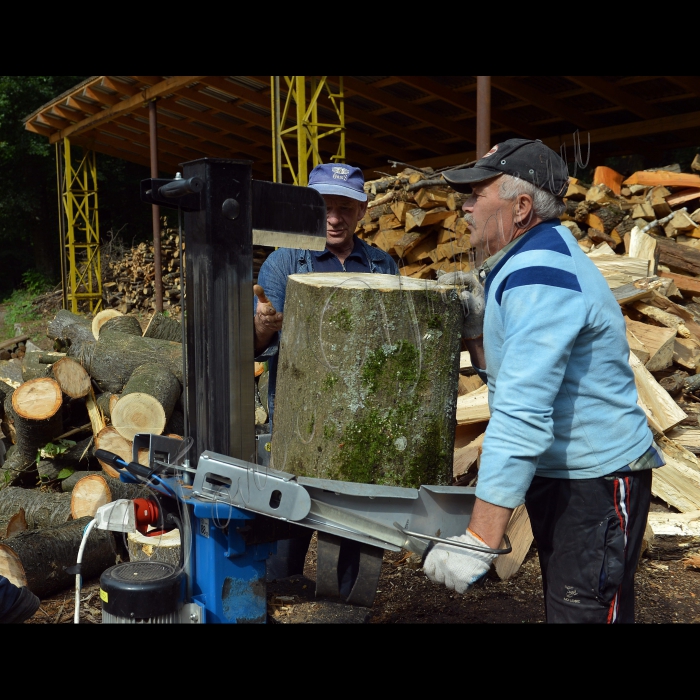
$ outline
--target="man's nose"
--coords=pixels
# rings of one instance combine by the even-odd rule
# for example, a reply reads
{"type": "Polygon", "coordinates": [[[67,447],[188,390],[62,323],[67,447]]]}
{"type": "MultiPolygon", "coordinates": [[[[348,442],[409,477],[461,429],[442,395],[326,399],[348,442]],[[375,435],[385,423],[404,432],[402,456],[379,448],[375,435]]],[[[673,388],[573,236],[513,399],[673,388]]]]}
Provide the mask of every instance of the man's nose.
{"type": "Polygon", "coordinates": [[[336,221],[340,220],[340,217],[337,209],[335,208],[329,208],[331,209],[327,209],[327,220],[332,220],[336,221]]]}

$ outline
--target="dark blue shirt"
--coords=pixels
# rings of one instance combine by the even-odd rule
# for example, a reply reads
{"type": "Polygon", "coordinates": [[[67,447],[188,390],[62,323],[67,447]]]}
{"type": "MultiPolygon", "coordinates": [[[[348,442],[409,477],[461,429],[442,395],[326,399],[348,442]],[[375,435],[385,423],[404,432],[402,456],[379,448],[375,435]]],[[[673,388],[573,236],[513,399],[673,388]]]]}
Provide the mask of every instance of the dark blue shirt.
{"type": "Polygon", "coordinates": [[[315,272],[348,272],[367,273],[371,272],[369,260],[357,236],[353,236],[354,245],[352,251],[342,264],[334,253],[327,249],[320,251],[311,251],[311,255],[313,259],[313,268],[315,272]]]}

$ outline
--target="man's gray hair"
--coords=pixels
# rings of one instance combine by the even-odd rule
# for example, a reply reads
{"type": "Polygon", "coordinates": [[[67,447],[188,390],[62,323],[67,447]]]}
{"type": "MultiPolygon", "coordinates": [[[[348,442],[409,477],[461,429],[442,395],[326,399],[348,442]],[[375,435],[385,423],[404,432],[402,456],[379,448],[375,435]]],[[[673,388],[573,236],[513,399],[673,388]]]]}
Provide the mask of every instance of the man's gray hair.
{"type": "Polygon", "coordinates": [[[524,180],[504,173],[499,179],[499,194],[501,198],[508,201],[513,200],[520,194],[529,194],[533,200],[533,213],[542,220],[546,220],[554,218],[559,218],[564,211],[566,205],[562,200],[551,193],[538,187],[531,183],[524,180]]]}

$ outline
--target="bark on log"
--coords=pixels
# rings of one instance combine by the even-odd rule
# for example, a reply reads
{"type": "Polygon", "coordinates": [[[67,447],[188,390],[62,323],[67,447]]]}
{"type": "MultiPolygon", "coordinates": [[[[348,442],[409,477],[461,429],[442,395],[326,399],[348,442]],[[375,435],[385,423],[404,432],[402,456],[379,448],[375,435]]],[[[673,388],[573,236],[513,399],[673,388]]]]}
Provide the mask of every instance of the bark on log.
{"type": "MultiPolygon", "coordinates": [[[[95,450],[99,449],[103,449],[116,454],[127,462],[132,462],[132,443],[121,436],[114,427],[110,426],[101,430],[95,438],[95,450]]],[[[109,465],[101,461],[98,461],[104,472],[109,476],[115,478],[119,478],[119,472],[109,465]]]]}
{"type": "Polygon", "coordinates": [[[111,419],[111,398],[116,395],[111,392],[107,391],[99,395],[96,399],[97,406],[99,407],[103,414],[107,419],[111,419]]]}
{"type": "Polygon", "coordinates": [[[176,408],[173,411],[167,423],[163,432],[165,434],[176,434],[180,436],[184,435],[184,414],[181,410],[176,408]]]}
{"type": "Polygon", "coordinates": [[[145,337],[182,343],[182,326],[179,321],[166,316],[161,312],[156,312],[151,319],[148,326],[142,335],[145,337]]]}
{"type": "MultiPolygon", "coordinates": [[[[84,477],[76,482],[69,497],[70,503],[70,510],[74,519],[86,516],[94,517],[98,508],[107,503],[120,499],[150,498],[153,494],[147,487],[135,484],[124,483],[117,479],[103,475],[97,474],[84,477]]],[[[66,496],[69,494],[60,494],[66,496]]]]}
{"type": "MultiPolygon", "coordinates": [[[[26,586],[38,597],[43,598],[74,586],[76,575],[67,573],[63,568],[75,565],[84,529],[91,519],[87,517],[60,526],[25,532],[3,541],[0,545],[0,573],[17,586],[26,586]]],[[[89,537],[84,551],[82,567],[82,578],[87,580],[97,577],[105,570],[116,563],[116,548],[112,532],[94,528],[89,537]]]]}
{"type": "Polygon", "coordinates": [[[143,433],[161,434],[181,393],[180,383],[170,370],[158,364],[144,364],[134,370],[111,414],[112,424],[122,436],[132,441],[136,433],[143,433]]]}
{"type": "Polygon", "coordinates": [[[128,534],[127,541],[130,561],[151,561],[168,563],[178,567],[180,560],[180,535],[179,530],[175,529],[163,535],[149,537],[138,532],[128,534]]]}
{"type": "Polygon", "coordinates": [[[24,511],[21,507],[18,512],[8,517],[0,517],[0,540],[8,538],[19,533],[27,530],[27,524],[24,511]]]}
{"type": "Polygon", "coordinates": [[[78,482],[83,479],[90,476],[103,476],[103,471],[75,471],[72,475],[61,481],[61,489],[63,493],[70,493],[78,482]]]}
{"type": "Polygon", "coordinates": [[[182,344],[178,342],[166,341],[153,338],[145,338],[112,331],[102,333],[85,365],[92,378],[96,380],[104,390],[109,390],[115,393],[119,393],[137,367],[150,363],[167,367],[182,384],[182,344]],[[107,383],[112,388],[107,388],[107,383]]]}
{"type": "Polygon", "coordinates": [[[436,282],[375,274],[328,273],[293,275],[288,280],[273,427],[272,455],[275,468],[302,475],[359,482],[416,487],[422,484],[447,484],[451,482],[462,312],[455,288],[438,288],[436,282]]]}
{"type": "Polygon", "coordinates": [[[35,455],[31,456],[26,455],[19,450],[15,444],[7,451],[5,462],[0,469],[0,491],[5,488],[14,485],[18,485],[30,487],[36,483],[36,477],[37,473],[36,468],[35,455]]]}
{"type": "Polygon", "coordinates": [[[11,401],[14,412],[14,424],[17,448],[25,455],[35,457],[37,450],[51,441],[64,432],[62,418],[62,400],[61,389],[57,382],[49,378],[38,378],[24,383],[13,392],[11,401]]]}
{"type": "Polygon", "coordinates": [[[22,377],[25,382],[34,379],[47,376],[50,366],[47,364],[40,361],[41,357],[45,354],[42,350],[39,352],[27,352],[22,360],[22,377]]]}
{"type": "MultiPolygon", "coordinates": [[[[2,431],[10,440],[13,445],[16,444],[16,435],[14,423],[15,419],[15,413],[12,404],[12,395],[15,389],[11,387],[6,393],[3,403],[3,408],[2,431]]],[[[3,388],[10,385],[7,385],[3,382],[3,388]]]]}
{"type": "Polygon", "coordinates": [[[63,524],[71,520],[70,495],[48,491],[12,487],[0,491],[0,518],[9,517],[17,513],[20,509],[24,509],[28,530],[39,529],[63,524]]]}
{"type": "Polygon", "coordinates": [[[96,341],[99,337],[100,331],[103,325],[108,321],[114,318],[124,316],[121,312],[115,309],[105,309],[96,314],[91,323],[91,328],[93,336],[96,341]]]}
{"type": "Polygon", "coordinates": [[[53,340],[76,340],[81,341],[90,340],[94,340],[91,327],[91,322],[84,316],[74,314],[68,310],[62,309],[56,315],[52,321],[50,321],[47,327],[47,337],[53,340]],[[67,334],[69,328],[74,327],[70,332],[73,337],[67,334]]]}
{"type": "Polygon", "coordinates": [[[143,333],[141,326],[137,318],[132,315],[119,315],[107,320],[101,327],[99,333],[115,331],[131,335],[136,335],[141,337],[143,333]]]}
{"type": "Polygon", "coordinates": [[[86,396],[90,390],[91,382],[89,374],[79,362],[69,357],[66,357],[57,361],[52,365],[48,376],[53,377],[58,383],[63,393],[72,398],[81,398],[86,396]]]}
{"type": "Polygon", "coordinates": [[[42,483],[47,483],[55,481],[57,479],[61,469],[52,459],[43,459],[38,461],[36,466],[38,477],[42,483]]]}
{"type": "Polygon", "coordinates": [[[694,249],[688,246],[675,243],[673,241],[657,238],[657,250],[659,250],[659,262],[672,268],[675,268],[691,275],[700,275],[700,251],[694,249]]]}

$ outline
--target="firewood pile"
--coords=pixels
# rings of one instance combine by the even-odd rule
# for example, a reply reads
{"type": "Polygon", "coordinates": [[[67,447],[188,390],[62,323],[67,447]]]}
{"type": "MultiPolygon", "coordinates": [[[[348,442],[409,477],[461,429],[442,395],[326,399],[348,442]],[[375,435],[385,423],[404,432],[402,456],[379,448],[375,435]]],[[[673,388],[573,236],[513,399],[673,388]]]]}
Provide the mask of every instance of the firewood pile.
{"type": "MultiPolygon", "coordinates": [[[[679,243],[695,247],[700,245],[700,177],[694,173],[681,173],[680,169],[637,172],[627,179],[610,168],[596,167],[590,186],[572,177],[565,199],[566,207],[562,220],[586,252],[596,250],[598,255],[625,255],[628,251],[629,234],[634,226],[664,241],[658,248],[662,263],[682,256],[672,244],[679,243]]],[[[357,233],[362,239],[392,255],[399,265],[401,274],[422,279],[435,279],[438,273],[470,268],[474,261],[469,232],[460,212],[467,195],[454,192],[440,174],[406,168],[402,173],[367,182],[364,186],[370,200],[366,215],[359,223],[357,233]]],[[[700,271],[696,263],[686,262],[679,264],[677,259],[675,267],[694,275],[700,271]]],[[[600,266],[619,267],[621,276],[625,274],[617,258],[605,258],[600,266]]],[[[696,158],[694,169],[700,170],[700,159],[696,158]]]]}

